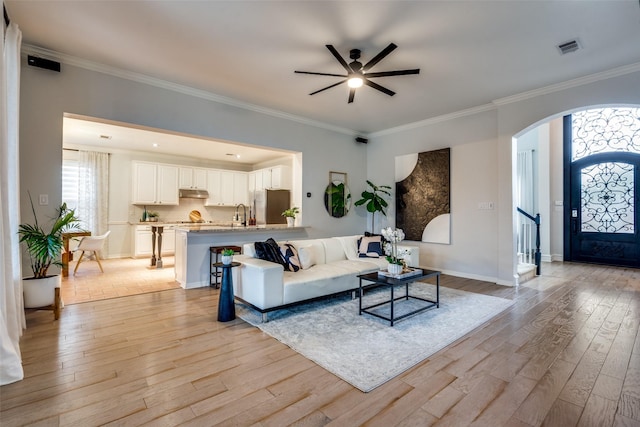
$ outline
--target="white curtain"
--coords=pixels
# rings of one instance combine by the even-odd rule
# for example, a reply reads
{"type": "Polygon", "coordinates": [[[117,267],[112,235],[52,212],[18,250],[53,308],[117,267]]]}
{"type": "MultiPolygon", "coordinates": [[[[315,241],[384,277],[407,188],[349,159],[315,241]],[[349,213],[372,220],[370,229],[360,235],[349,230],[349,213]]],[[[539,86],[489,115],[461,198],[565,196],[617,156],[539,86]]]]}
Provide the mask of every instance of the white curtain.
{"type": "Polygon", "coordinates": [[[109,154],[105,153],[84,151],[80,151],[79,156],[78,171],[79,175],[78,184],[78,202],[77,215],[82,222],[82,227],[96,235],[104,234],[108,228],[108,186],[109,154]]]}
{"type": "Polygon", "coordinates": [[[2,31],[2,62],[0,66],[0,175],[0,347],[0,385],[12,383],[23,379],[24,374],[21,362],[19,340],[26,325],[22,297],[22,279],[19,241],[17,232],[20,218],[19,187],[19,140],[18,136],[19,124],[20,51],[22,35],[16,24],[11,22],[6,32],[2,31]]]}
{"type": "Polygon", "coordinates": [[[531,149],[526,151],[521,151],[517,153],[517,206],[526,212],[532,215],[535,215],[534,210],[533,161],[533,152],[531,149]]]}

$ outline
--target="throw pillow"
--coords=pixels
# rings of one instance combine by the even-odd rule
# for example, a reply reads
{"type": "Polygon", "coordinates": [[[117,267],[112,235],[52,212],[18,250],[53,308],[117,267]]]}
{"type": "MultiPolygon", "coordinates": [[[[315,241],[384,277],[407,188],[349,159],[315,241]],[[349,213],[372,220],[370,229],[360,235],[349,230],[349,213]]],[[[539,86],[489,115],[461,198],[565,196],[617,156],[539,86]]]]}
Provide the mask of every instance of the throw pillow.
{"type": "Polygon", "coordinates": [[[382,247],[382,240],[381,236],[366,236],[358,239],[358,256],[362,258],[378,258],[383,254],[382,247]]]}
{"type": "Polygon", "coordinates": [[[300,263],[301,269],[308,269],[316,264],[315,253],[312,246],[302,247],[298,248],[298,256],[300,263]]]}
{"type": "Polygon", "coordinates": [[[264,242],[255,242],[254,245],[256,252],[256,256],[260,259],[280,264],[285,266],[279,247],[277,243],[273,238],[269,238],[264,242]]]}
{"type": "Polygon", "coordinates": [[[300,270],[300,263],[299,259],[298,252],[293,244],[288,243],[284,243],[279,246],[281,254],[285,263],[283,264],[285,269],[292,272],[296,272],[300,270]]]}

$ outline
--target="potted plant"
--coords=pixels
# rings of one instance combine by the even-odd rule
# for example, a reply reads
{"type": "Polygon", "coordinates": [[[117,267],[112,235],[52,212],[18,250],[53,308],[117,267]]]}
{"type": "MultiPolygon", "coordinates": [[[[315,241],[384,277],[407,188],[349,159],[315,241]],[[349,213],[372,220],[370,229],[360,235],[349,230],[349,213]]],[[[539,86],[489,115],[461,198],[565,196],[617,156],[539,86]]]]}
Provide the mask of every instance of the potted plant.
{"type": "Polygon", "coordinates": [[[288,227],[293,227],[295,222],[295,218],[296,216],[299,212],[299,208],[297,207],[292,207],[282,212],[282,216],[286,217],[288,227]]]}
{"type": "Polygon", "coordinates": [[[360,194],[362,198],[355,202],[355,206],[365,205],[367,211],[372,214],[372,220],[371,233],[374,233],[374,225],[375,213],[379,212],[386,216],[385,208],[389,205],[383,197],[383,195],[391,196],[391,187],[384,185],[378,186],[367,180],[367,184],[371,189],[371,191],[364,191],[360,194]]]}
{"type": "Polygon", "coordinates": [[[404,240],[405,235],[402,229],[392,229],[390,226],[381,230],[381,234],[385,240],[384,250],[386,255],[386,259],[389,264],[387,270],[392,274],[399,274],[403,271],[405,262],[404,256],[409,253],[406,251],[399,252],[397,246],[400,241],[404,240]]]}
{"type": "Polygon", "coordinates": [[[231,264],[233,260],[234,250],[228,248],[224,248],[221,253],[221,262],[226,265],[227,265],[231,264]]]}
{"type": "Polygon", "coordinates": [[[159,218],[159,213],[150,211],[147,215],[147,221],[152,222],[157,222],[159,218]]]}
{"type": "Polygon", "coordinates": [[[18,233],[20,237],[20,242],[25,242],[30,259],[33,277],[23,279],[24,304],[25,308],[42,307],[56,303],[55,288],[60,286],[60,275],[48,275],[48,270],[51,265],[63,266],[59,259],[63,249],[63,233],[71,231],[80,231],[79,220],[75,215],[75,211],[67,208],[66,202],[57,209],[56,216],[52,219],[50,228],[47,232],[38,221],[30,193],[29,197],[34,218],[34,224],[20,224],[18,233]]]}

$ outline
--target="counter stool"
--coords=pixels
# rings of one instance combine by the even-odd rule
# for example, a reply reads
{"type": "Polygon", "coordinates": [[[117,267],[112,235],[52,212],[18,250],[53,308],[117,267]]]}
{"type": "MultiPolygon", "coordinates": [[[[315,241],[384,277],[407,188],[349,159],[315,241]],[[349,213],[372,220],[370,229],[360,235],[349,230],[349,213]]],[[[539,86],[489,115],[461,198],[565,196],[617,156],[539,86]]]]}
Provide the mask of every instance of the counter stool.
{"type": "Polygon", "coordinates": [[[219,288],[220,282],[222,275],[222,269],[213,265],[219,263],[218,258],[221,254],[224,249],[230,249],[234,251],[234,254],[241,254],[242,248],[238,246],[211,246],[210,249],[210,286],[213,287],[219,288]]]}

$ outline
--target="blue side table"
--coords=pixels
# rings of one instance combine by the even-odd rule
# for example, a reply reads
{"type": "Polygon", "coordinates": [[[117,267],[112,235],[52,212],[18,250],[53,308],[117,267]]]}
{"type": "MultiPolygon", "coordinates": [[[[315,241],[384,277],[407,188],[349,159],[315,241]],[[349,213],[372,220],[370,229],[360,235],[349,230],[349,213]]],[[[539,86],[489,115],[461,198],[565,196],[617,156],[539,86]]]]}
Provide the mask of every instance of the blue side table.
{"type": "Polygon", "coordinates": [[[222,268],[222,278],[219,298],[218,311],[218,321],[223,322],[231,321],[235,319],[235,312],[234,297],[232,268],[240,266],[242,264],[238,262],[233,262],[229,264],[217,263],[213,264],[214,268],[222,268]]]}

